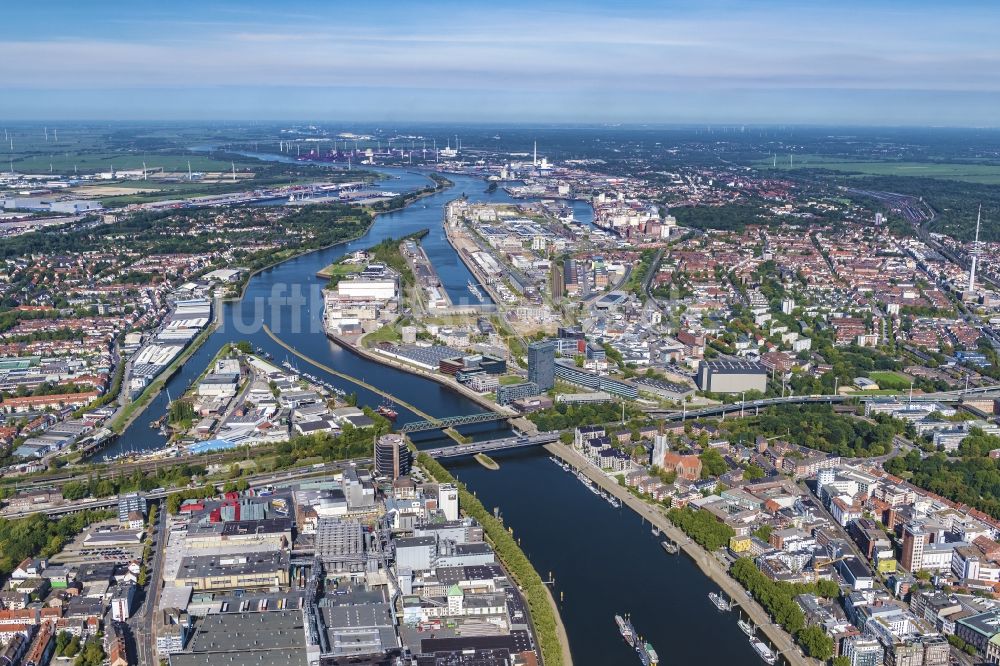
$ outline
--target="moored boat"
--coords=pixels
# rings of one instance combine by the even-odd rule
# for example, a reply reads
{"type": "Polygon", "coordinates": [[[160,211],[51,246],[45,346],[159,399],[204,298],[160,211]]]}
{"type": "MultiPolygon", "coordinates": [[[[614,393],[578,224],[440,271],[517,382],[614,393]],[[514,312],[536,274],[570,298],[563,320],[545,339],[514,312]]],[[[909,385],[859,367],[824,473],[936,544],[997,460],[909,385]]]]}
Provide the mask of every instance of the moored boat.
{"type": "Polygon", "coordinates": [[[615,614],[615,620],[618,626],[619,631],[623,638],[630,646],[635,647],[635,631],[630,621],[622,616],[615,614]]]}
{"type": "Polygon", "coordinates": [[[391,420],[395,420],[398,416],[398,412],[393,408],[391,402],[385,402],[379,406],[376,410],[377,413],[391,420]]]}
{"type": "Polygon", "coordinates": [[[721,611],[729,611],[731,607],[729,603],[721,593],[711,592],[708,595],[713,604],[721,611]]]}
{"type": "Polygon", "coordinates": [[[755,638],[751,638],[751,643],[754,649],[759,655],[764,662],[771,665],[776,664],[777,658],[775,653],[762,641],[755,638]]]}
{"type": "Polygon", "coordinates": [[[658,666],[658,655],[655,650],[650,643],[646,642],[643,646],[643,650],[646,655],[647,659],[643,662],[649,664],[649,666],[658,666]]]}

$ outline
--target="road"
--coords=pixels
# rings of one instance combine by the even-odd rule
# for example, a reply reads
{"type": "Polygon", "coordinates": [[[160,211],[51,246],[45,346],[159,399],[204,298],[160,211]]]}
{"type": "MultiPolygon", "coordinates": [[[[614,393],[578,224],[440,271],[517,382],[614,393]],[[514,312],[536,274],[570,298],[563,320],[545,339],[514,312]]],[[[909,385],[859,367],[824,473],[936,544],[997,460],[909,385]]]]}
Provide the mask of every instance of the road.
{"type": "MultiPolygon", "coordinates": [[[[341,470],[351,465],[364,466],[372,464],[372,458],[358,458],[349,460],[329,462],[320,468],[311,466],[295,468],[278,472],[244,477],[251,486],[264,486],[341,470]]],[[[20,518],[43,512],[52,517],[65,515],[91,509],[111,508],[118,505],[117,495],[111,497],[91,499],[17,512],[10,512],[3,515],[4,518],[20,518]]],[[[184,488],[170,488],[146,493],[147,500],[154,501],[163,499],[172,493],[184,490],[184,488]]]]}
{"type": "MultiPolygon", "coordinates": [[[[670,410],[652,409],[644,410],[648,415],[667,421],[685,420],[708,416],[716,416],[721,414],[785,404],[805,404],[840,403],[855,399],[863,401],[894,397],[901,398],[904,394],[869,396],[855,394],[849,395],[828,395],[789,396],[763,399],[720,405],[693,410],[670,410]]],[[[931,402],[956,400],[966,395],[985,395],[1000,394],[1000,384],[961,390],[924,394],[907,399],[916,402],[931,402]]]]}
{"type": "Polygon", "coordinates": [[[560,435],[559,431],[553,431],[531,436],[517,437],[511,437],[471,443],[467,444],[460,444],[424,450],[423,452],[435,458],[454,457],[531,446],[549,444],[557,441],[560,435]]]}
{"type": "Polygon", "coordinates": [[[159,594],[161,586],[162,559],[165,543],[167,522],[162,502],[156,514],[155,536],[152,545],[152,561],[148,569],[148,584],[138,608],[128,623],[135,642],[136,655],[139,664],[150,664],[157,663],[155,657],[155,634],[154,625],[159,594]]]}
{"type": "Polygon", "coordinates": [[[682,548],[708,577],[721,587],[724,593],[741,607],[759,629],[771,642],[791,666],[816,666],[818,661],[803,656],[788,633],[773,623],[767,613],[757,602],[746,596],[742,587],[730,577],[724,565],[715,557],[693,542],[667,519],[661,508],[650,505],[636,497],[595,467],[583,456],[568,446],[556,443],[545,446],[548,451],[581,471],[604,490],[615,496],[641,516],[659,529],[682,548]]]}

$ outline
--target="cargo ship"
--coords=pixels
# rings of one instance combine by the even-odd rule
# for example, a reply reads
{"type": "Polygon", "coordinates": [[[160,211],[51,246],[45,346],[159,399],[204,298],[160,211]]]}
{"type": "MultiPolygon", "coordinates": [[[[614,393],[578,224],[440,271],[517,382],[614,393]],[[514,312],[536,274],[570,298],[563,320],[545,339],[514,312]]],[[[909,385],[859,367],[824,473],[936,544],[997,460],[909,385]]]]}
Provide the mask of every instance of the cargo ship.
{"type": "Polygon", "coordinates": [[[619,631],[624,640],[632,647],[635,647],[636,641],[636,636],[634,628],[629,620],[620,615],[615,615],[615,620],[618,626],[619,631]]]}
{"type": "Polygon", "coordinates": [[[658,655],[650,643],[647,642],[642,645],[642,650],[640,653],[640,660],[648,666],[658,666],[658,655]],[[644,653],[645,658],[641,658],[644,653]]]}
{"type": "Polygon", "coordinates": [[[764,662],[771,665],[776,664],[777,660],[776,654],[764,643],[758,639],[754,638],[751,638],[751,644],[764,662]]]}

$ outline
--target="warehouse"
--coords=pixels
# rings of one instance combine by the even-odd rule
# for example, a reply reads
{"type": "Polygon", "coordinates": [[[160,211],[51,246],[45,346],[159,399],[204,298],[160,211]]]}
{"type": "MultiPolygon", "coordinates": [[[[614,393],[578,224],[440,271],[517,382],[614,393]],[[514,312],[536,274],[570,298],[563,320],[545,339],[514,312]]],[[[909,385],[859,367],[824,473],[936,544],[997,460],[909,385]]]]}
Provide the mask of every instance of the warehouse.
{"type": "Polygon", "coordinates": [[[758,362],[736,359],[701,361],[699,365],[698,378],[698,387],[703,391],[714,393],[737,393],[749,391],[758,391],[762,393],[766,392],[768,372],[766,367],[758,362]]]}

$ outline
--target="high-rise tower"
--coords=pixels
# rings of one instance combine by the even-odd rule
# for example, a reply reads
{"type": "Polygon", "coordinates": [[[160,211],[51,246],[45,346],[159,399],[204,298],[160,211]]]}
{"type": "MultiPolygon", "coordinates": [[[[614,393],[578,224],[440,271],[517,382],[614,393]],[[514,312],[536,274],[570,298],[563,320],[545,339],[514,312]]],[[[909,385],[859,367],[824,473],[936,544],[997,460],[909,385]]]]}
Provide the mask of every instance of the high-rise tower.
{"type": "Polygon", "coordinates": [[[971,252],[971,260],[969,277],[968,290],[971,294],[975,292],[975,277],[977,265],[979,249],[979,239],[981,216],[981,203],[977,215],[977,222],[976,226],[975,239],[971,252]]]}

